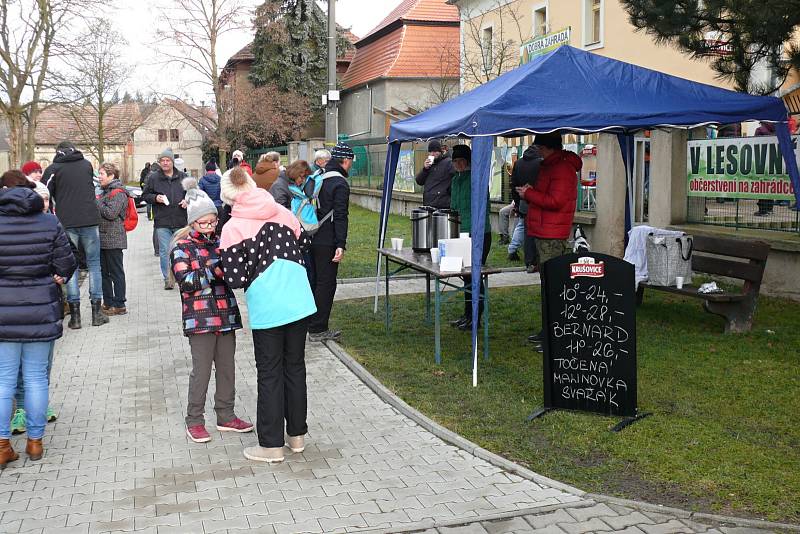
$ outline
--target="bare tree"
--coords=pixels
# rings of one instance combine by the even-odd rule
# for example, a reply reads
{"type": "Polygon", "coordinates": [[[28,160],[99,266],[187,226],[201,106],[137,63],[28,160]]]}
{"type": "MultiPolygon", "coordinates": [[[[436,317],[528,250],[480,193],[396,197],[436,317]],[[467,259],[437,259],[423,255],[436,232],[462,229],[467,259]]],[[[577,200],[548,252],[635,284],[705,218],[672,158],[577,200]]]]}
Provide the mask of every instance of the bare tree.
{"type": "Polygon", "coordinates": [[[73,28],[86,21],[88,17],[110,3],[102,0],[0,0],[0,111],[8,123],[10,140],[10,159],[13,166],[18,165],[21,157],[31,158],[35,147],[35,127],[50,70],[50,63],[59,46],[58,35],[68,25],[73,28]],[[27,135],[23,134],[27,122],[27,135]]]}
{"type": "Polygon", "coordinates": [[[313,108],[309,98],[297,94],[284,92],[274,85],[267,85],[259,87],[245,86],[237,91],[231,101],[226,103],[229,109],[235,110],[235,119],[229,126],[228,135],[231,142],[237,146],[267,146],[284,143],[289,139],[298,139],[301,132],[307,125],[313,116],[313,108]]]}
{"type": "MultiPolygon", "coordinates": [[[[247,28],[251,14],[244,0],[170,0],[167,6],[163,7],[162,28],[158,31],[159,41],[159,52],[168,63],[181,66],[196,76],[196,81],[205,85],[213,92],[217,109],[215,130],[212,141],[221,149],[220,161],[225,161],[227,148],[226,135],[227,110],[223,96],[223,90],[219,82],[220,66],[217,55],[217,48],[220,37],[230,32],[247,28]]],[[[172,98],[180,98],[183,96],[175,94],[172,98]]]]}
{"type": "Polygon", "coordinates": [[[463,22],[463,48],[461,52],[461,63],[463,79],[466,85],[475,86],[485,83],[514,68],[519,65],[519,47],[530,38],[530,33],[522,30],[520,10],[522,2],[509,3],[496,0],[491,9],[477,13],[472,10],[462,10],[461,17],[463,22]]]}
{"type": "Polygon", "coordinates": [[[89,151],[100,162],[104,161],[107,142],[112,139],[118,144],[127,140],[138,125],[138,113],[134,114],[128,112],[136,106],[120,106],[113,110],[119,102],[119,95],[127,80],[128,67],[119,59],[126,43],[122,36],[111,28],[110,22],[101,21],[97,26],[103,31],[89,30],[77,40],[78,45],[70,48],[70,53],[64,56],[65,74],[61,81],[61,92],[67,101],[74,102],[66,107],[89,151]]]}

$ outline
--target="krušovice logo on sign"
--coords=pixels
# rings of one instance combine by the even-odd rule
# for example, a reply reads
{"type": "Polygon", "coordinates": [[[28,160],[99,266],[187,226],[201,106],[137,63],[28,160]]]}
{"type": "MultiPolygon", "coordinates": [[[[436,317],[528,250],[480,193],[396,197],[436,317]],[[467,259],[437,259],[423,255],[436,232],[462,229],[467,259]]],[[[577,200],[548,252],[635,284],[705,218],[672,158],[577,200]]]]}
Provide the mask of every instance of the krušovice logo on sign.
{"type": "Polygon", "coordinates": [[[538,55],[542,55],[570,42],[571,30],[570,26],[559,31],[550,33],[533,39],[520,47],[520,65],[525,64],[538,55]]]}
{"type": "Polygon", "coordinates": [[[580,257],[577,263],[570,263],[570,278],[573,279],[579,277],[600,278],[604,277],[605,271],[604,261],[597,262],[593,257],[580,257]]]}

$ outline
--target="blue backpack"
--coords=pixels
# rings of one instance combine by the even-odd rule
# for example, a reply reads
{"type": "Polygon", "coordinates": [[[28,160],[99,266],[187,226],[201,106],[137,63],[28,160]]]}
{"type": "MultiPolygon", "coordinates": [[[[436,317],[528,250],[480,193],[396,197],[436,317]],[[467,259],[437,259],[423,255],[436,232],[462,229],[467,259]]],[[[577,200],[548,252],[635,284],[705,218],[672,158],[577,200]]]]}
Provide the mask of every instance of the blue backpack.
{"type": "Polygon", "coordinates": [[[318,198],[324,179],[331,176],[339,176],[337,172],[322,173],[318,173],[308,176],[302,187],[292,183],[288,187],[292,196],[291,203],[291,211],[296,216],[304,230],[311,236],[315,234],[324,223],[333,216],[333,209],[328,213],[319,221],[317,214],[318,207],[318,198]]]}

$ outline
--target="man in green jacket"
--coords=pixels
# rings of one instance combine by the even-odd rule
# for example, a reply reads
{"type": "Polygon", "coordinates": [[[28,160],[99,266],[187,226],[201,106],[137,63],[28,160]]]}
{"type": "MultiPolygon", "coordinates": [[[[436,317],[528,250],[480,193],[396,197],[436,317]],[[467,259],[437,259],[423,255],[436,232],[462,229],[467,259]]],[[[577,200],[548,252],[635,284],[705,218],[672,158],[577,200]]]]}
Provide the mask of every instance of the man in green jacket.
{"type": "MultiPolygon", "coordinates": [[[[461,144],[453,147],[452,152],[452,161],[455,174],[452,179],[450,204],[452,209],[458,211],[460,218],[460,232],[471,232],[471,150],[469,146],[461,144]]],[[[451,325],[463,331],[472,331],[472,307],[471,276],[463,276],[465,290],[464,294],[465,300],[464,315],[458,319],[452,321],[451,325]]],[[[486,193],[486,208],[481,265],[485,265],[491,245],[491,226],[489,216],[489,193],[487,188],[486,193]]],[[[483,301],[485,294],[485,288],[481,282],[478,322],[483,310],[483,301]]]]}

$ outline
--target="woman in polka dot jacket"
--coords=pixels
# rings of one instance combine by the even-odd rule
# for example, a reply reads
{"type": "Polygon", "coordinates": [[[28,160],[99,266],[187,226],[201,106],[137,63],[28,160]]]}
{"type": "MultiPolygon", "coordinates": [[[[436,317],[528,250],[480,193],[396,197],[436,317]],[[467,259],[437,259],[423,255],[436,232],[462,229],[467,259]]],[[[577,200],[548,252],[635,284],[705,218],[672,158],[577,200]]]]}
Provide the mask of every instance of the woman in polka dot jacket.
{"type": "Polygon", "coordinates": [[[258,376],[257,429],[259,445],[244,449],[244,456],[255,461],[279,462],[284,460],[284,444],[294,452],[302,452],[307,431],[307,402],[305,361],[306,319],[317,311],[303,261],[303,251],[310,243],[298,220],[289,210],[278,204],[268,192],[257,187],[254,181],[240,168],[234,168],[221,182],[221,199],[232,207],[231,217],[222,230],[221,248],[225,281],[231,288],[244,288],[249,322],[253,337],[256,368],[258,376]]]}

